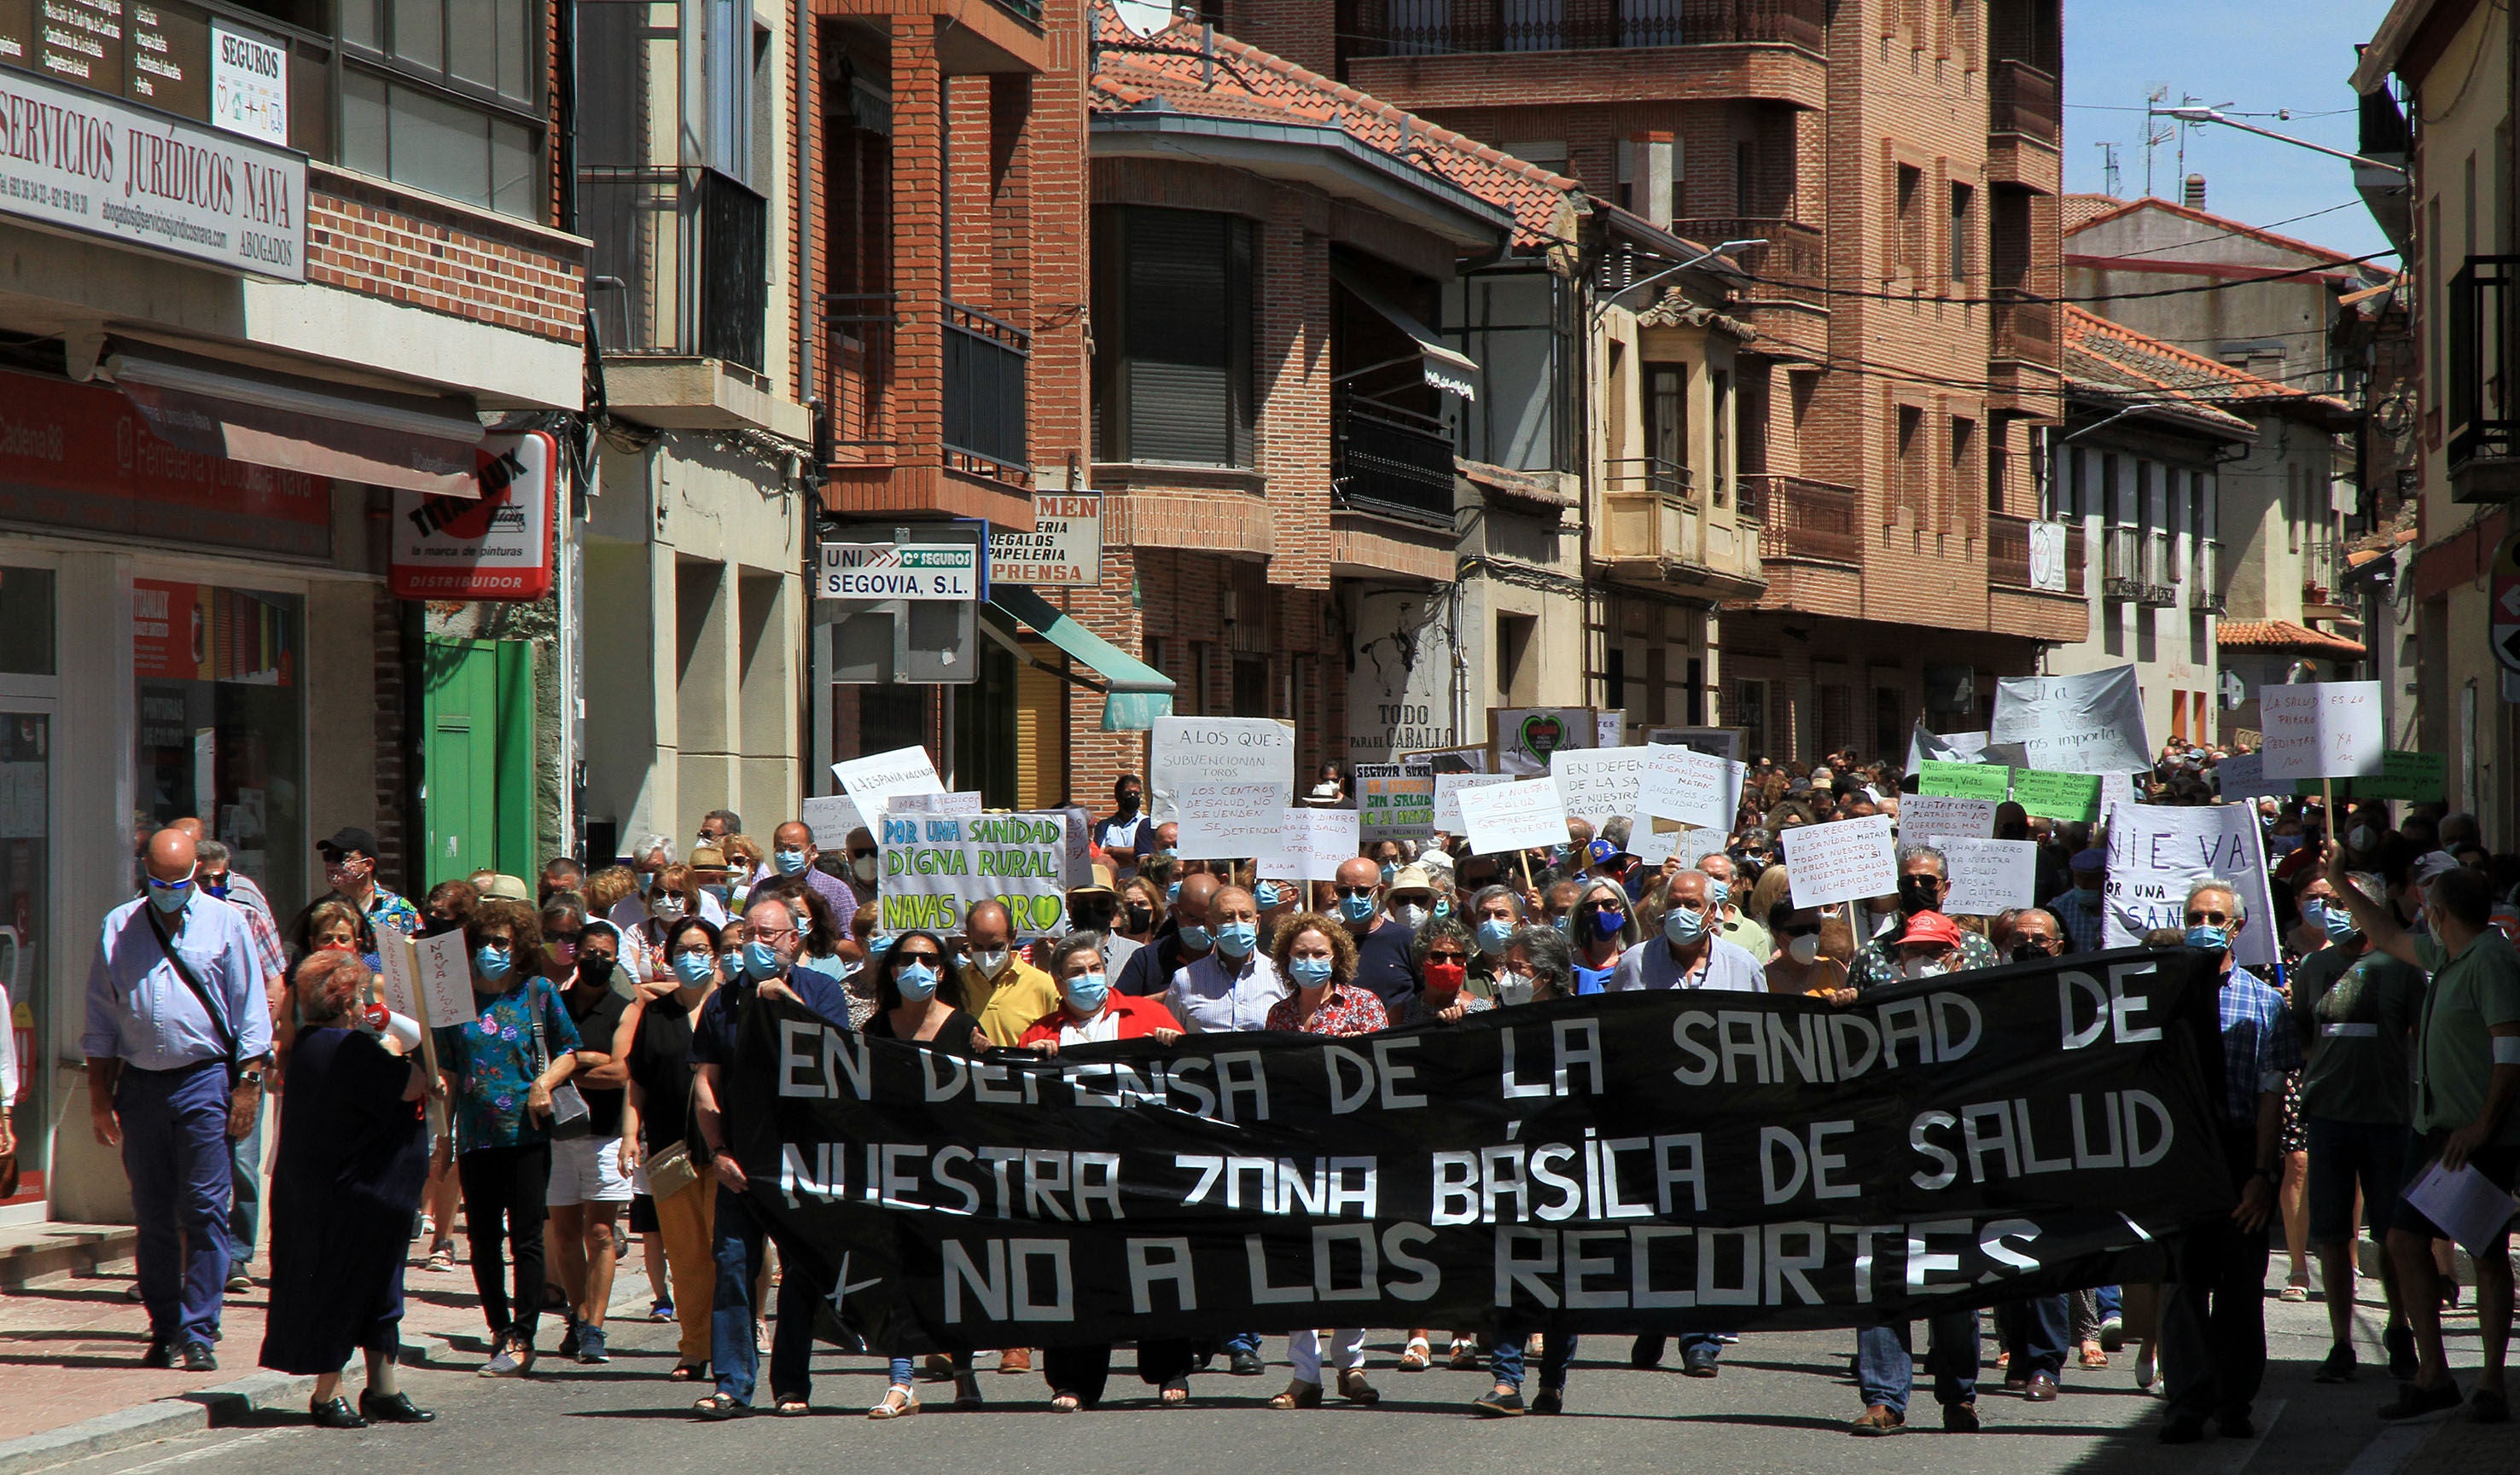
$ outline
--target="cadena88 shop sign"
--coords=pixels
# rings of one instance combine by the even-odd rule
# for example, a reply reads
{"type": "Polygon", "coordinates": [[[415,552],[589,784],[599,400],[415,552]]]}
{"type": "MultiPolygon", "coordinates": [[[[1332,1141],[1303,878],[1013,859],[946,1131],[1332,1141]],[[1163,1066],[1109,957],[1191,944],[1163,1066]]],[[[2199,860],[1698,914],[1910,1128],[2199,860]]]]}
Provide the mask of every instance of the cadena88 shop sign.
{"type": "Polygon", "coordinates": [[[395,545],[388,583],[393,596],[406,599],[525,602],[548,595],[554,580],[553,510],[558,504],[556,442],[548,433],[533,433],[488,437],[476,448],[478,498],[436,497],[409,491],[396,493],[395,545]]]}

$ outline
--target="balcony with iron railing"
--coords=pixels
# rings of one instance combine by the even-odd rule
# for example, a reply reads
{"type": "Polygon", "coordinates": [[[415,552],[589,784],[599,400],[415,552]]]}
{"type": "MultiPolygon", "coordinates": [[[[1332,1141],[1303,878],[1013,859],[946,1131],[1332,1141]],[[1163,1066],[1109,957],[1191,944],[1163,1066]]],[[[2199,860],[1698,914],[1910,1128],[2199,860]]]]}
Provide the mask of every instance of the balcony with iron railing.
{"type": "Polygon", "coordinates": [[[1763,559],[1807,560],[1860,566],[1863,560],[1864,539],[1860,521],[1861,495],[1855,489],[1795,475],[1763,473],[1740,477],[1740,515],[1761,521],[1760,553],[1763,559]]]}
{"type": "Polygon", "coordinates": [[[1989,583],[1993,587],[2082,598],[2085,590],[2086,538],[2080,522],[2062,523],[2062,546],[2057,556],[2061,565],[2058,581],[2042,583],[2032,546],[2038,519],[2002,513],[1988,514],[1987,542],[1989,583]]]}
{"type": "Polygon", "coordinates": [[[1456,476],[1453,440],[1441,422],[1409,411],[1341,394],[1333,408],[1332,495],[1333,507],[1449,530],[1456,525],[1456,476]]]}
{"type": "Polygon", "coordinates": [[[2520,255],[2470,256],[2449,284],[2445,303],[2448,332],[2448,391],[2445,408],[2449,469],[2453,500],[2468,503],[2503,503],[2520,495],[2520,401],[2515,401],[2515,348],[2520,348],[2520,255]]]}
{"type": "Polygon", "coordinates": [[[972,307],[949,301],[944,303],[943,440],[948,468],[997,480],[1029,485],[1030,469],[1027,451],[1027,380],[1030,333],[972,307]]]}
{"type": "MultiPolygon", "coordinates": [[[[937,304],[942,321],[941,453],[947,469],[1018,487],[1030,486],[1027,391],[1030,334],[976,308],[948,300],[937,304]]],[[[898,379],[897,348],[908,309],[897,292],[825,294],[825,349],[819,365],[819,385],[829,427],[822,460],[832,467],[878,467],[898,464],[905,450],[903,398],[912,388],[898,379]]]]}
{"type": "Polygon", "coordinates": [[[2171,607],[2179,602],[2178,566],[2174,557],[2171,533],[2162,529],[2143,529],[2140,563],[2143,586],[2137,596],[2138,604],[2150,607],[2171,607]]]}
{"type": "Polygon", "coordinates": [[[827,417],[829,443],[822,460],[832,465],[888,465],[894,461],[900,441],[896,425],[896,340],[900,325],[898,292],[825,294],[825,350],[820,360],[821,396],[827,417]]]}
{"type": "Polygon", "coordinates": [[[608,354],[715,359],[759,375],[765,370],[768,292],[767,201],[742,184],[705,167],[589,166],[577,171],[580,229],[592,241],[590,304],[601,348],[608,354]]]}
{"type": "Polygon", "coordinates": [[[1991,135],[2017,135],[2054,149],[2059,139],[2059,89],[2055,75],[2021,60],[2000,59],[1991,63],[1988,83],[1991,135]]]}
{"type": "Polygon", "coordinates": [[[2193,611],[2220,615],[2225,611],[2226,602],[2219,577],[2220,542],[2199,538],[2191,538],[2187,589],[2187,607],[2193,611]]]}
{"type": "Polygon", "coordinates": [[[1795,46],[1819,56],[1825,43],[1826,0],[1360,0],[1356,34],[1345,38],[1344,58],[1365,59],[1477,53],[1540,52],[1758,44],[1795,46]]]}

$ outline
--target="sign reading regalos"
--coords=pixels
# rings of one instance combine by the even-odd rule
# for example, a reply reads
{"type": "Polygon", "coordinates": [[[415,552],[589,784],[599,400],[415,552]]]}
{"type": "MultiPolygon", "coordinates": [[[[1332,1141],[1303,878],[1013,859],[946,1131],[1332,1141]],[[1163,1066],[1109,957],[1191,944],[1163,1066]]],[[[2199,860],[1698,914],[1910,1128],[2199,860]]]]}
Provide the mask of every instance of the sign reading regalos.
{"type": "Polygon", "coordinates": [[[549,594],[554,580],[553,510],[558,504],[556,442],[547,432],[486,437],[477,449],[477,498],[437,497],[407,490],[396,492],[396,542],[388,578],[391,594],[404,599],[530,602],[549,594]]]}
{"type": "Polygon", "coordinates": [[[979,599],[978,550],[968,544],[825,544],[821,551],[819,598],[832,600],[882,601],[901,600],[942,602],[979,599]]]}
{"type": "Polygon", "coordinates": [[[993,582],[1032,585],[1091,586],[1101,581],[1102,534],[1102,500],[1098,494],[1035,493],[1035,525],[1031,532],[992,529],[990,536],[990,577],[993,582]]]}
{"type": "Polygon", "coordinates": [[[0,69],[0,212],[30,223],[183,257],[228,270],[301,283],[304,279],[305,156],[9,69],[0,69]]]}

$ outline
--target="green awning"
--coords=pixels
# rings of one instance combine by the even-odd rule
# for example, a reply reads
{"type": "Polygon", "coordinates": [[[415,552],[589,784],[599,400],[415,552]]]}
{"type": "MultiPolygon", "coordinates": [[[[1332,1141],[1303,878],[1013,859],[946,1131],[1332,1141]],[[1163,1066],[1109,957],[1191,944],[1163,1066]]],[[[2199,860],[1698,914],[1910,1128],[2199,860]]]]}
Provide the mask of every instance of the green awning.
{"type": "Polygon", "coordinates": [[[1026,585],[993,584],[982,609],[982,630],[1025,662],[1082,688],[1105,693],[1102,732],[1150,730],[1155,718],[1171,715],[1174,682],[1060,611],[1026,585]],[[1099,681],[1049,665],[1034,658],[1013,637],[1018,628],[1031,631],[1100,677],[1099,681]]]}

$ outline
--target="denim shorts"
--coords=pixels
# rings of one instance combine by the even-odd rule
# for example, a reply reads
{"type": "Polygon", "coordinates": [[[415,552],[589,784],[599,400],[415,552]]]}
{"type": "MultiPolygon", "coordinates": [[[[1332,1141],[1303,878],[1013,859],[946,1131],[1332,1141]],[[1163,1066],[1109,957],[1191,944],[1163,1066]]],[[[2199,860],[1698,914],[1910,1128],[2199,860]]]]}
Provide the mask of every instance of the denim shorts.
{"type": "Polygon", "coordinates": [[[2405,1125],[2353,1122],[2310,1116],[2303,1119],[2307,1132],[2309,1237],[2313,1245],[2342,1245],[2354,1237],[2355,1191],[2359,1184],[2362,1199],[2362,1220],[2375,1240],[2383,1238],[2393,1221],[2397,1198],[2404,1180],[2409,1131],[2405,1125]]]}

